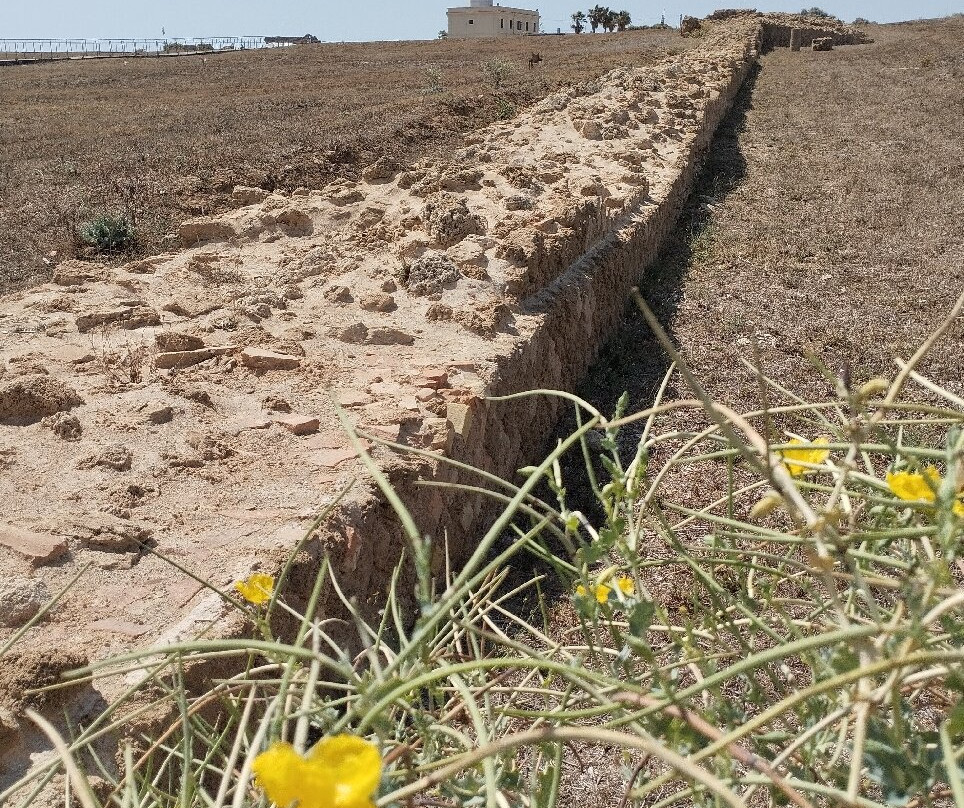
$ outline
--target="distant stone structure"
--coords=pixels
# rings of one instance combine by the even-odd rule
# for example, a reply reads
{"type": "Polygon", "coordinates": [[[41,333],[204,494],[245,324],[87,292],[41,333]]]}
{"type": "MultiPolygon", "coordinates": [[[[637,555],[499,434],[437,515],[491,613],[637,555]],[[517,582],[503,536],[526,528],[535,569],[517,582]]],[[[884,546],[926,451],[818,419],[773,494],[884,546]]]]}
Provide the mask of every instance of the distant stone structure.
{"type": "Polygon", "coordinates": [[[269,36],[263,39],[268,44],[280,44],[284,45],[305,44],[319,44],[320,40],[316,37],[310,34],[299,37],[269,36]]]}
{"type": "Polygon", "coordinates": [[[493,0],[470,0],[470,6],[449,8],[447,12],[448,20],[448,36],[452,38],[478,38],[533,34],[540,33],[540,11],[493,5],[493,0]]]}
{"type": "Polygon", "coordinates": [[[700,19],[690,16],[681,16],[679,31],[682,36],[688,36],[699,31],[701,27],[701,23],[700,19]]]}

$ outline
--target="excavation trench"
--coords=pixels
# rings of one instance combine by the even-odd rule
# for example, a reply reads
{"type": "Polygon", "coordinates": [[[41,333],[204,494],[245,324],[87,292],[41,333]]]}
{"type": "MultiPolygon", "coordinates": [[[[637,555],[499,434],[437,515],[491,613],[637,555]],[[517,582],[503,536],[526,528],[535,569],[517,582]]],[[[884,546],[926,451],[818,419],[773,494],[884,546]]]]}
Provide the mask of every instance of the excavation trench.
{"type": "MultiPolygon", "coordinates": [[[[296,607],[309,591],[324,553],[347,595],[376,611],[407,543],[397,517],[347,445],[338,414],[360,433],[372,457],[435,547],[434,570],[465,559],[494,520],[498,508],[484,496],[424,485],[424,481],[477,484],[478,480],[439,460],[439,454],[506,479],[543,453],[561,415],[559,400],[546,395],[493,402],[494,398],[534,389],[574,390],[624,316],[629,290],[655,260],[688,202],[715,134],[754,75],[760,51],[783,43],[787,22],[742,13],[708,28],[700,45],[650,68],[614,71],[597,84],[554,94],[517,118],[470,136],[451,165],[375,166],[364,182],[290,197],[252,193],[251,204],[231,214],[189,221],[180,230],[184,250],[99,275],[83,267],[63,268],[54,287],[0,299],[0,315],[24,319],[54,291],[71,288],[83,313],[57,330],[21,328],[12,351],[23,365],[47,356],[59,377],[66,362],[86,363],[92,347],[116,372],[140,375],[136,339],[158,338],[149,374],[110,390],[101,378],[69,377],[78,390],[60,407],[109,425],[123,442],[78,461],[76,476],[102,475],[90,497],[109,497],[95,516],[100,529],[48,523],[28,490],[2,490],[29,528],[0,529],[0,540],[24,553],[47,548],[33,563],[53,588],[87,552],[127,552],[147,535],[136,522],[143,502],[154,498],[152,541],[160,554],[137,555],[128,566],[104,566],[85,591],[94,593],[31,634],[31,650],[12,657],[2,677],[2,790],[47,750],[44,739],[24,722],[22,690],[85,661],[85,610],[102,609],[99,622],[120,638],[99,655],[206,636],[240,637],[248,630],[245,616],[159,558],[161,554],[224,588],[253,569],[277,573],[321,507],[340,499],[292,570],[287,593],[296,607]],[[146,476],[118,486],[113,471],[136,470],[141,456],[155,459],[146,476]],[[107,362],[117,352],[108,325],[126,330],[128,364],[107,362]],[[147,572],[164,595],[149,610],[137,590],[147,572]],[[292,412],[264,415],[297,394],[315,417],[292,412]],[[232,331],[225,322],[243,309],[259,327],[232,331]],[[421,450],[418,456],[386,449],[381,439],[421,450]],[[176,395],[193,403],[181,411],[159,399],[176,395]],[[197,388],[197,379],[216,379],[215,397],[197,388]],[[176,336],[203,323],[205,339],[176,336]],[[280,308],[286,330],[264,324],[280,308]],[[235,477],[225,478],[215,465],[235,462],[235,477]]],[[[70,426],[60,414],[42,424],[18,409],[0,439],[22,449],[25,433],[35,440],[31,456],[20,455],[23,478],[52,479],[47,498],[75,510],[77,479],[56,480],[64,457],[47,453],[52,430],[70,426]]],[[[60,693],[43,708],[89,717],[121,690],[117,681],[60,693]]],[[[15,409],[25,393],[56,389],[46,371],[18,376],[1,390],[15,409]]],[[[844,28],[825,31],[843,45],[854,41],[856,33],[844,28]]]]}

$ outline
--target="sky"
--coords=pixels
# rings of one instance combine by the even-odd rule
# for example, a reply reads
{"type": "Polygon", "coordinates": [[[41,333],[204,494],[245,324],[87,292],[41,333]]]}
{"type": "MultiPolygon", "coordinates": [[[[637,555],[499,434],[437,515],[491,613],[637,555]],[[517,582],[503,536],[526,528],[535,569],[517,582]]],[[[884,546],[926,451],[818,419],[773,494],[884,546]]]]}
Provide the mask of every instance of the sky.
{"type": "MultiPolygon", "coordinates": [[[[162,0],[0,0],[0,38],[34,37],[55,38],[141,38],[170,37],[313,34],[324,41],[350,41],[434,38],[446,25],[446,0],[353,0],[349,3],[327,0],[162,0]]],[[[964,11],[964,0],[818,0],[817,5],[849,22],[858,17],[884,22],[943,16],[964,11]]],[[[666,21],[675,25],[681,14],[702,17],[720,7],[755,7],[761,10],[799,11],[804,4],[779,0],[746,4],[736,0],[615,0],[614,8],[628,10],[636,24],[654,24],[665,14],[666,21]]],[[[568,30],[570,13],[608,0],[509,0],[503,5],[539,6],[543,31],[568,30]]],[[[454,5],[468,5],[468,1],[455,0],[454,5]]]]}

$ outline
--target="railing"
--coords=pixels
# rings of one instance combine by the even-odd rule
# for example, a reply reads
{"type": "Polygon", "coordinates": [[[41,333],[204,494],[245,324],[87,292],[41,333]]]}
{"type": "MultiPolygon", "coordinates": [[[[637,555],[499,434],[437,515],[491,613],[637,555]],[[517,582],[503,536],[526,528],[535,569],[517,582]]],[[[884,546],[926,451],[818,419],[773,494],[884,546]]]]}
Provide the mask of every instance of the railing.
{"type": "Polygon", "coordinates": [[[286,47],[292,45],[293,41],[276,41],[291,39],[259,36],[219,36],[199,38],[185,38],[171,37],[152,39],[134,39],[120,38],[98,39],[79,38],[63,39],[39,38],[0,38],[0,59],[53,59],[122,56],[168,56],[210,52],[286,47]]]}

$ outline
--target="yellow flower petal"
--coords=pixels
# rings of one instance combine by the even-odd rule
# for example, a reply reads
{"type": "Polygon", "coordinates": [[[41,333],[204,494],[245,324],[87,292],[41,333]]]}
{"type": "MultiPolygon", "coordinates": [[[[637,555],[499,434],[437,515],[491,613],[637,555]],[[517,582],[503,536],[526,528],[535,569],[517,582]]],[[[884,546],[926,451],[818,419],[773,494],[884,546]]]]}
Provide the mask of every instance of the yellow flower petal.
{"type": "Polygon", "coordinates": [[[594,587],[593,593],[598,603],[604,604],[608,601],[609,593],[611,592],[611,588],[603,584],[599,584],[594,587]]]}
{"type": "Polygon", "coordinates": [[[886,480],[891,492],[901,500],[910,501],[934,502],[936,498],[936,492],[942,482],[936,467],[930,466],[922,473],[900,472],[886,474],[886,480]]]}
{"type": "Polygon", "coordinates": [[[372,803],[371,798],[381,779],[382,764],[378,751],[374,745],[360,738],[344,734],[321,740],[309,753],[310,764],[323,764],[335,773],[335,796],[331,808],[368,808],[372,803]]]}
{"type": "Polygon", "coordinates": [[[964,518],[964,502],[958,499],[954,503],[952,507],[952,511],[955,515],[959,517],[964,518]]]}
{"type": "Polygon", "coordinates": [[[780,454],[791,476],[797,477],[814,470],[799,464],[804,463],[817,465],[822,463],[829,457],[830,451],[826,449],[811,448],[818,446],[824,446],[830,444],[826,437],[816,438],[809,446],[807,442],[797,438],[791,439],[788,443],[793,446],[808,446],[808,448],[780,450],[780,454]]]}
{"type": "Polygon", "coordinates": [[[617,586],[622,593],[627,596],[632,596],[635,592],[635,584],[633,580],[627,576],[620,576],[617,580],[617,586]]]}
{"type": "Polygon", "coordinates": [[[327,800],[326,805],[330,806],[334,798],[334,788],[332,783],[314,782],[317,778],[313,777],[304,758],[288,743],[276,742],[265,752],[256,757],[252,766],[257,782],[271,801],[281,808],[285,808],[297,801],[300,808],[311,808],[304,800],[309,781],[311,787],[319,789],[309,802],[314,805],[314,799],[327,800]]]}
{"type": "Polygon", "coordinates": [[[378,787],[381,777],[382,763],[377,748],[369,742],[351,735],[339,735],[321,740],[304,758],[288,743],[278,742],[256,757],[253,766],[258,784],[279,808],[286,808],[293,803],[297,803],[297,808],[372,808],[372,796],[378,787]]]}
{"type": "MultiPolygon", "coordinates": [[[[609,595],[612,590],[610,586],[600,583],[592,586],[591,589],[592,596],[596,599],[598,603],[603,604],[607,603],[609,595]]],[[[579,597],[589,597],[590,591],[582,584],[578,584],[575,589],[575,594],[579,597]]]]}
{"type": "Polygon", "coordinates": [[[274,580],[273,576],[261,573],[254,573],[244,581],[235,582],[235,588],[244,599],[255,605],[262,605],[271,599],[274,589],[274,580]]]}

